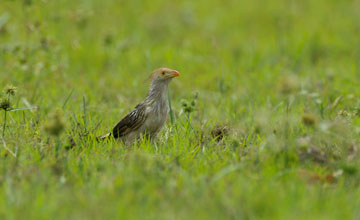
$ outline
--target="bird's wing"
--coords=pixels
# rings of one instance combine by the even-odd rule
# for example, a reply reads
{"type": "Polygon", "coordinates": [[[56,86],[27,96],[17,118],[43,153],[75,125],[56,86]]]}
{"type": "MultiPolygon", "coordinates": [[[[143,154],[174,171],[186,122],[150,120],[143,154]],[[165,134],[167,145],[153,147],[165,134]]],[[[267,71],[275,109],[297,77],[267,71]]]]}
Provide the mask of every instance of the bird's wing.
{"type": "Polygon", "coordinates": [[[146,118],[145,109],[146,111],[146,107],[144,104],[140,104],[135,107],[135,109],[122,119],[113,129],[113,134],[114,138],[119,138],[124,136],[137,129],[145,122],[146,118]]]}

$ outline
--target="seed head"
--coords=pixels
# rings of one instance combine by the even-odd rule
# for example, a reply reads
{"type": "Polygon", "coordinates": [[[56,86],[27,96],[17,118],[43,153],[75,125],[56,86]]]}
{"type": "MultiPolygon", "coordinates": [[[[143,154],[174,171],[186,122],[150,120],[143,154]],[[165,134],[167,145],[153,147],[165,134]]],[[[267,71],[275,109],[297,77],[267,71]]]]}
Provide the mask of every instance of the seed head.
{"type": "Polygon", "coordinates": [[[45,124],[44,126],[44,130],[51,135],[55,136],[59,136],[63,131],[65,127],[65,124],[63,116],[61,111],[60,110],[56,110],[56,111],[50,114],[49,119],[45,124]]]}
{"type": "Polygon", "coordinates": [[[7,96],[8,95],[14,96],[16,94],[17,90],[17,89],[16,87],[11,85],[7,85],[4,89],[3,93],[4,92],[7,96]]]}
{"type": "Polygon", "coordinates": [[[304,115],[303,113],[302,120],[303,124],[307,126],[312,126],[316,125],[317,121],[317,120],[316,116],[310,113],[305,113],[304,115]]]}
{"type": "Polygon", "coordinates": [[[281,79],[279,83],[278,88],[279,92],[285,95],[292,94],[295,92],[296,92],[297,88],[298,88],[297,81],[296,77],[292,76],[288,76],[288,77],[281,79]]]}
{"type": "Polygon", "coordinates": [[[198,96],[198,92],[194,92],[192,95],[192,96],[191,100],[187,100],[185,99],[181,100],[181,102],[182,108],[184,112],[189,114],[195,111],[196,109],[197,102],[198,96]]]}
{"type": "Polygon", "coordinates": [[[181,100],[182,106],[183,111],[186,113],[191,113],[195,111],[195,104],[197,104],[193,101],[189,102],[188,100],[181,100]]]}
{"type": "Polygon", "coordinates": [[[10,100],[6,97],[2,97],[1,99],[0,97],[0,109],[2,109],[6,111],[10,109],[11,108],[11,104],[10,100]]]}

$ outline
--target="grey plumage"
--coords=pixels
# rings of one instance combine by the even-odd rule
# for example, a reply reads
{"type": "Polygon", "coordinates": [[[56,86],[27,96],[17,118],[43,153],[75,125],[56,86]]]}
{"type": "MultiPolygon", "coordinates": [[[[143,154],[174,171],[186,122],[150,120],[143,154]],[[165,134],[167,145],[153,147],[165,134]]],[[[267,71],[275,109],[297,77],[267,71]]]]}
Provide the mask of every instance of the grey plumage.
{"type": "Polygon", "coordinates": [[[172,78],[179,76],[177,71],[167,68],[159,68],[152,73],[150,77],[152,81],[149,91],[145,100],[136,106],[134,110],[127,115],[113,128],[112,132],[99,137],[99,139],[105,139],[112,136],[116,139],[119,139],[127,143],[133,143],[138,138],[146,134],[153,138],[157,135],[166,122],[169,114],[169,105],[167,95],[168,86],[172,78]]]}

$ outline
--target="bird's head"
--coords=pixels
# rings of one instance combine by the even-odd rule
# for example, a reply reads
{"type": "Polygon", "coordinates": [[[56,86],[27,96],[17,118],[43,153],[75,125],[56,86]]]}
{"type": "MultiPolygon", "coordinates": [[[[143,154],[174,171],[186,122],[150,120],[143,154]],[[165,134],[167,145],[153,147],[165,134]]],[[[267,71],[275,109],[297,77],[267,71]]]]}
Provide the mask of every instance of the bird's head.
{"type": "Polygon", "coordinates": [[[156,69],[150,76],[150,78],[152,81],[153,82],[161,83],[162,82],[168,82],[172,79],[176,77],[180,76],[180,74],[178,71],[168,68],[158,68],[160,69],[156,69]]]}
{"type": "Polygon", "coordinates": [[[161,68],[157,69],[151,74],[149,78],[151,79],[151,85],[148,94],[147,99],[152,100],[158,100],[158,99],[162,100],[166,100],[167,98],[166,93],[168,86],[169,82],[174,78],[180,76],[180,74],[178,71],[168,68],[161,68]]]}

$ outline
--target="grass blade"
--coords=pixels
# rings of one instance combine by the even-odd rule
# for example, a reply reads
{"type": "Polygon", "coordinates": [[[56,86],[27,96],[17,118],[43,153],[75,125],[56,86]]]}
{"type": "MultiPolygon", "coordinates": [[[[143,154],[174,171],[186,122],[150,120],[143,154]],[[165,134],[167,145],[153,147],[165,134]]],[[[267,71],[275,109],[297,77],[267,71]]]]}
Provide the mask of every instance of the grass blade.
{"type": "Polygon", "coordinates": [[[87,116],[86,107],[86,99],[84,95],[83,98],[83,117],[85,129],[85,133],[87,130],[87,122],[86,117],[87,119],[86,114],[87,116]]]}
{"type": "Polygon", "coordinates": [[[38,107],[36,106],[32,107],[27,107],[15,108],[8,111],[12,112],[17,111],[28,110],[35,109],[38,107]]]}
{"type": "Polygon", "coordinates": [[[67,103],[71,97],[73,93],[74,89],[73,88],[65,100],[63,104],[62,109],[64,110],[65,107],[67,103]]]}
{"type": "Polygon", "coordinates": [[[170,111],[169,112],[170,116],[171,124],[174,125],[174,116],[172,108],[171,99],[170,92],[168,89],[168,100],[170,111]]]}

